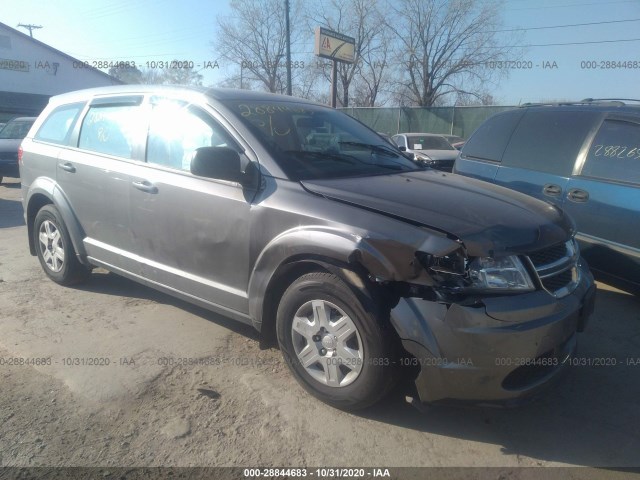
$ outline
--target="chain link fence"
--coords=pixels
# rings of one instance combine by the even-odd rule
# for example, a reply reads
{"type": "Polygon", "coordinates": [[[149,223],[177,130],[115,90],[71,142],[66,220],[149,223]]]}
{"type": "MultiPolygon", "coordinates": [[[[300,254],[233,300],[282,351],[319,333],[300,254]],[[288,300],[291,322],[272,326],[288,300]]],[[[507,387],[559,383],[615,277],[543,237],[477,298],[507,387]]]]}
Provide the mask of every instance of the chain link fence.
{"type": "Polygon", "coordinates": [[[494,114],[517,107],[511,106],[470,106],[468,107],[399,107],[395,108],[377,107],[353,107],[341,108],[344,112],[357,119],[376,131],[392,135],[409,132],[451,134],[467,139],[479,125],[494,114]]]}

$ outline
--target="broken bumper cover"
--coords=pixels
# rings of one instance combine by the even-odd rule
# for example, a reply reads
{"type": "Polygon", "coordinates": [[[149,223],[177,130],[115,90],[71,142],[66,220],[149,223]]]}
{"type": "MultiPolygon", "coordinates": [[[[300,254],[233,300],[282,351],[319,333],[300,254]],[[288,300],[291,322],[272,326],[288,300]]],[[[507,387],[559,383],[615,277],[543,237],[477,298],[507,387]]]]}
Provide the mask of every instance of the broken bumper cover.
{"type": "Polygon", "coordinates": [[[576,346],[576,333],[583,330],[593,307],[595,288],[593,278],[586,265],[580,264],[581,279],[575,291],[559,300],[543,290],[525,294],[485,298],[481,304],[472,306],[448,305],[415,298],[403,298],[391,313],[392,322],[399,334],[405,348],[414,358],[410,360],[421,369],[415,382],[421,402],[460,401],[467,402],[508,404],[538,392],[567,367],[576,346]]]}

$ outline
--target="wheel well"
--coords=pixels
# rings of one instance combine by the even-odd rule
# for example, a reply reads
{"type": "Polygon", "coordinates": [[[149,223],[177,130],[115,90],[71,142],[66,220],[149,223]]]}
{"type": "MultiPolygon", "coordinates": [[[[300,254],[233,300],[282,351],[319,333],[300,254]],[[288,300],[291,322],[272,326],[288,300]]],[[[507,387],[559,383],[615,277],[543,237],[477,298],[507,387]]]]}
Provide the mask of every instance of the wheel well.
{"type": "Polygon", "coordinates": [[[373,309],[379,312],[388,311],[397,301],[394,294],[385,288],[373,285],[367,279],[368,275],[366,269],[359,265],[342,264],[330,259],[318,258],[302,258],[291,261],[280,266],[273,275],[266,290],[262,313],[262,321],[260,326],[261,336],[261,347],[266,348],[277,345],[276,334],[276,321],[278,305],[286,289],[298,278],[306,273],[320,272],[333,273],[343,280],[363,303],[367,309],[373,309]]]}
{"type": "Polygon", "coordinates": [[[276,333],[276,323],[277,309],[281,299],[285,291],[297,278],[308,273],[319,272],[328,272],[328,270],[318,263],[311,260],[301,260],[281,265],[276,271],[271,279],[267,288],[263,305],[263,310],[261,328],[261,347],[266,348],[273,346],[277,344],[276,333]]]}
{"type": "Polygon", "coordinates": [[[49,198],[44,195],[40,194],[36,194],[30,199],[27,210],[27,221],[28,235],[29,247],[31,255],[36,255],[35,245],[33,239],[33,226],[35,218],[39,210],[44,206],[48,204],[54,204],[49,198]]]}

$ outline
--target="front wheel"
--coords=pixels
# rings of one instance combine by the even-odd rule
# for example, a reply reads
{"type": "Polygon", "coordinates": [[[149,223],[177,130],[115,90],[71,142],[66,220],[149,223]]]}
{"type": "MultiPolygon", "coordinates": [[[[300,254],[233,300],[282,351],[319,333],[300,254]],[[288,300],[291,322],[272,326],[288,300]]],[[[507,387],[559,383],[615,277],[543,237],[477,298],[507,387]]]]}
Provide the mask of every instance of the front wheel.
{"type": "Polygon", "coordinates": [[[341,279],[331,273],[310,273],[300,277],[285,291],[279,306],[277,316],[277,335],[283,357],[297,380],[307,391],[326,403],[339,408],[353,410],[364,408],[377,402],[389,391],[393,383],[393,337],[385,330],[372,306],[367,310],[359,299],[341,279]]]}
{"type": "Polygon", "coordinates": [[[56,207],[52,205],[46,205],[39,210],[36,216],[33,230],[34,242],[39,260],[44,271],[54,281],[63,285],[71,285],[86,279],[90,275],[90,270],[78,261],[66,227],[56,207]]]}

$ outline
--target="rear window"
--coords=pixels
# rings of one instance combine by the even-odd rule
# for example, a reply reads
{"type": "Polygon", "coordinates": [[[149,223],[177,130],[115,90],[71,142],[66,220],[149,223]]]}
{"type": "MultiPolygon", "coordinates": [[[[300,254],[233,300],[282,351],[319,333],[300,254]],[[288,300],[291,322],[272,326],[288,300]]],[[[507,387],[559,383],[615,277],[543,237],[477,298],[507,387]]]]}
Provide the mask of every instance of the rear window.
{"type": "Polygon", "coordinates": [[[24,121],[10,121],[4,126],[0,132],[0,139],[21,139],[25,138],[29,130],[35,121],[32,120],[28,120],[24,121]]]}
{"type": "Polygon", "coordinates": [[[413,136],[407,136],[409,144],[409,149],[420,150],[455,150],[444,137],[436,136],[413,136]]]}
{"type": "Polygon", "coordinates": [[[83,107],[84,103],[77,103],[59,107],[53,110],[36,133],[35,138],[37,140],[59,144],[66,144],[68,140],[71,128],[83,107]]]}
{"type": "Polygon", "coordinates": [[[574,111],[529,110],[521,120],[508,145],[503,157],[503,165],[565,176],[570,176],[579,151],[582,146],[589,131],[600,114],[596,112],[574,111]]]}
{"type": "Polygon", "coordinates": [[[490,118],[479,127],[465,144],[462,150],[462,155],[468,157],[491,161],[500,162],[503,154],[515,127],[524,113],[524,110],[518,109],[498,114],[490,118]]]}
{"type": "Polygon", "coordinates": [[[605,120],[597,134],[589,150],[581,175],[603,179],[629,183],[640,184],[640,125],[630,122],[614,120],[605,120]]]}

